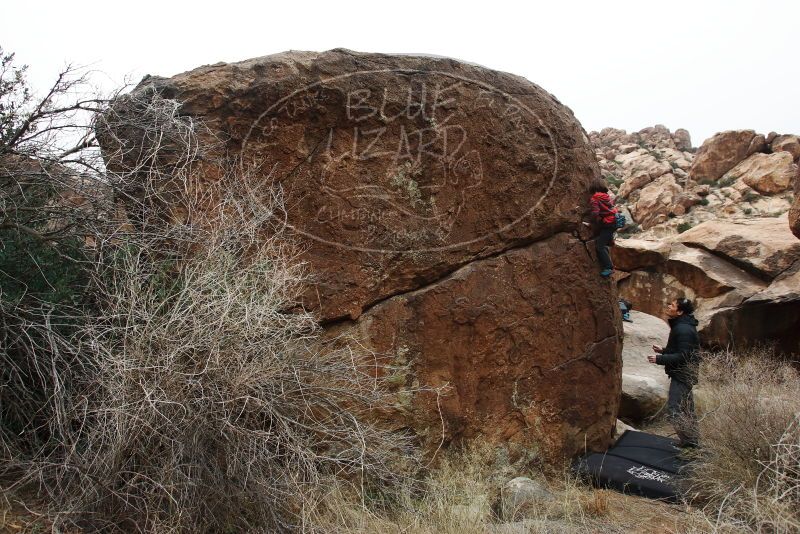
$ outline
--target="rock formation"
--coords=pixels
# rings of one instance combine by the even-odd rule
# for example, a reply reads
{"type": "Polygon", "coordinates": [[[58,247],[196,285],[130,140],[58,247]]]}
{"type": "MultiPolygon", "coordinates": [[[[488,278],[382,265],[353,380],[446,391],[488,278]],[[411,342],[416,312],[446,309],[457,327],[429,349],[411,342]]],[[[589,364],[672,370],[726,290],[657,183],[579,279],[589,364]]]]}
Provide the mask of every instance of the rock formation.
{"type": "Polygon", "coordinates": [[[653,354],[652,345],[665,346],[669,335],[669,326],[664,320],[633,309],[631,313],[632,322],[624,322],[622,394],[619,416],[627,421],[639,422],[658,413],[666,402],[669,388],[669,379],[664,371],[664,367],[648,363],[647,357],[653,354]]]}
{"type": "Polygon", "coordinates": [[[794,190],[794,201],[788,213],[788,217],[791,231],[796,237],[800,238],[800,173],[795,177],[794,190]]]}
{"type": "Polygon", "coordinates": [[[698,151],[690,169],[690,177],[697,182],[707,181],[712,182],[717,180],[739,163],[752,154],[764,151],[766,147],[765,137],[752,130],[741,130],[739,131],[727,131],[718,133],[705,141],[698,151]]]}
{"type": "Polygon", "coordinates": [[[616,268],[624,272],[618,283],[619,293],[634,303],[636,309],[657,316],[663,315],[664,303],[683,295],[696,301],[702,342],[711,346],[745,345],[753,342],[775,340],[785,351],[800,353],[800,243],[789,231],[786,217],[706,222],[682,234],[658,242],[633,239],[619,240],[612,250],[616,268]]]}
{"type": "Polygon", "coordinates": [[[768,154],[756,153],[739,163],[724,175],[732,182],[740,177],[745,184],[762,194],[771,194],[780,193],[787,190],[797,175],[798,167],[793,161],[791,153],[784,151],[768,154]]]}
{"type": "Polygon", "coordinates": [[[629,217],[630,224],[623,231],[623,235],[634,235],[638,238],[655,239],[671,236],[703,222],[719,218],[734,219],[765,216],[778,216],[789,210],[793,197],[791,184],[798,172],[797,155],[800,151],[800,142],[796,136],[772,134],[765,138],[751,130],[721,132],[707,140],[695,155],[689,144],[688,134],[681,130],[671,133],[666,127],[659,125],[629,134],[624,131],[610,128],[590,134],[603,175],[617,195],[617,203],[629,217]]]}
{"type": "MultiPolygon", "coordinates": [[[[614,427],[620,391],[619,316],[610,286],[599,278],[586,246],[573,236],[584,206],[587,183],[600,173],[586,135],[568,108],[542,89],[520,77],[445,58],[368,54],[337,50],[321,53],[291,52],[230,64],[209,65],[168,79],[147,77],[135,91],[178,99],[182,113],[202,120],[248,173],[244,179],[279,184],[285,196],[287,224],[306,245],[303,257],[316,280],[301,304],[315,311],[330,334],[349,333],[385,360],[410,369],[398,378],[397,426],[413,429],[430,451],[452,441],[481,437],[497,442],[512,442],[550,458],[608,445],[614,427]],[[404,385],[449,386],[449,395],[439,398],[430,392],[403,397],[404,385]]],[[[678,135],[675,146],[689,142],[678,135]]],[[[203,177],[214,181],[214,171],[203,177]]]]}
{"type": "Polygon", "coordinates": [[[676,215],[682,215],[701,200],[699,196],[686,187],[689,169],[694,157],[691,151],[689,134],[684,129],[671,133],[663,124],[628,134],[623,130],[608,128],[590,134],[603,176],[617,193],[618,203],[629,211],[633,223],[644,230],[666,222],[676,215]]]}

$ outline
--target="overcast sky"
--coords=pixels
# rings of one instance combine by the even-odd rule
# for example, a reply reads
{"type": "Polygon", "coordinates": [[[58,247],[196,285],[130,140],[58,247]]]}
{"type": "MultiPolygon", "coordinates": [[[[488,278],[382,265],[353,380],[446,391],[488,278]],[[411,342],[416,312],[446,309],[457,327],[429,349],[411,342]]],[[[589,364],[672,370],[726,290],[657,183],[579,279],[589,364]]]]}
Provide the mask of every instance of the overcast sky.
{"type": "Polygon", "coordinates": [[[232,0],[182,2],[140,0],[124,2],[5,0],[0,21],[0,47],[17,53],[18,61],[29,64],[31,82],[41,89],[65,62],[89,64],[103,73],[102,82],[110,87],[128,78],[136,82],[145,74],[170,75],[217,61],[235,61],[292,49],[320,51],[340,47],[369,52],[407,52],[445,55],[524,76],[547,89],[572,109],[588,131],[613,126],[631,131],[659,123],[689,130],[695,145],[719,130],[751,128],[761,132],[800,133],[800,55],[798,51],[800,1],[782,1],[556,2],[448,2],[404,0],[393,2],[282,1],[249,3],[232,0]]]}

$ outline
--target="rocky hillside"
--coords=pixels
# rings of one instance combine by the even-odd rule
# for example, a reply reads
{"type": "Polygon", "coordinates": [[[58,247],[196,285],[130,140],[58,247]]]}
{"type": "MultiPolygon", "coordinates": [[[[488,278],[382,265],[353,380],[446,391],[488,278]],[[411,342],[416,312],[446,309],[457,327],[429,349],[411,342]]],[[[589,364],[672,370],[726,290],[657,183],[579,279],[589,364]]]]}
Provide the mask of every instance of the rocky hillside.
{"type": "Polygon", "coordinates": [[[800,246],[798,226],[799,205],[792,206],[795,187],[799,187],[800,139],[794,135],[761,135],[751,130],[721,132],[704,142],[699,149],[692,148],[688,132],[680,129],[673,132],[660,125],[633,133],[610,128],[590,134],[602,172],[616,194],[618,204],[630,215],[631,223],[621,232],[613,251],[619,292],[639,309],[653,315],[662,315],[664,302],[682,295],[697,301],[701,335],[706,344],[720,346],[770,340],[777,341],[784,350],[800,353],[800,246]]]}
{"type": "Polygon", "coordinates": [[[797,174],[800,155],[800,139],[794,135],[779,135],[773,132],[765,136],[750,130],[722,132],[705,141],[699,149],[692,148],[689,133],[681,128],[672,133],[662,124],[631,133],[609,127],[589,134],[602,172],[616,194],[618,202],[630,216],[630,223],[622,235],[635,235],[640,238],[658,238],[682,232],[705,221],[722,218],[735,219],[758,217],[777,217],[789,211],[793,199],[792,182],[797,174]]]}

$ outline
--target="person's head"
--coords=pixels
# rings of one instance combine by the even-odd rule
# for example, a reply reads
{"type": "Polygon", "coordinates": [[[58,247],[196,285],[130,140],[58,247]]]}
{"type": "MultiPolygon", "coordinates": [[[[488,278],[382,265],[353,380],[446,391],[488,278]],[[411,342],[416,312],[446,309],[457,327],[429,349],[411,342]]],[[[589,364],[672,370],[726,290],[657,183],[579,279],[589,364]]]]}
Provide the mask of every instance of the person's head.
{"type": "Polygon", "coordinates": [[[688,298],[679,298],[670,302],[667,308],[667,316],[670,318],[675,318],[684,315],[689,315],[693,313],[694,309],[693,303],[688,298]]]}
{"type": "Polygon", "coordinates": [[[608,188],[606,182],[600,178],[596,178],[592,180],[589,186],[589,190],[590,194],[594,194],[599,192],[602,193],[608,193],[608,188]]]}

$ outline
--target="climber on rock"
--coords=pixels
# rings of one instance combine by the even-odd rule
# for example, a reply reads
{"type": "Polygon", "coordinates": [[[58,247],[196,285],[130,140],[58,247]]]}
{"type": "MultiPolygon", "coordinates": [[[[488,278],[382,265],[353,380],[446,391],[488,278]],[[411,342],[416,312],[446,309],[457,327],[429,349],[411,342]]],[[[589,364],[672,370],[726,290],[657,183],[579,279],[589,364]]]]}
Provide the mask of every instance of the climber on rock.
{"type": "Polygon", "coordinates": [[[617,227],[618,211],[614,205],[614,201],[608,193],[608,188],[604,180],[596,177],[589,186],[589,191],[591,195],[590,204],[593,225],[595,229],[595,246],[601,269],[601,276],[608,277],[613,273],[613,266],[608,248],[613,245],[614,237],[617,227]]]}
{"type": "Polygon", "coordinates": [[[698,322],[693,315],[694,307],[691,301],[685,298],[678,298],[667,305],[666,313],[671,329],[666,347],[652,346],[655,354],[648,357],[648,362],[664,366],[666,374],[671,378],[667,404],[668,416],[679,438],[681,447],[692,447],[697,445],[697,426],[692,389],[697,382],[697,367],[700,346],[697,328],[698,322]]]}

